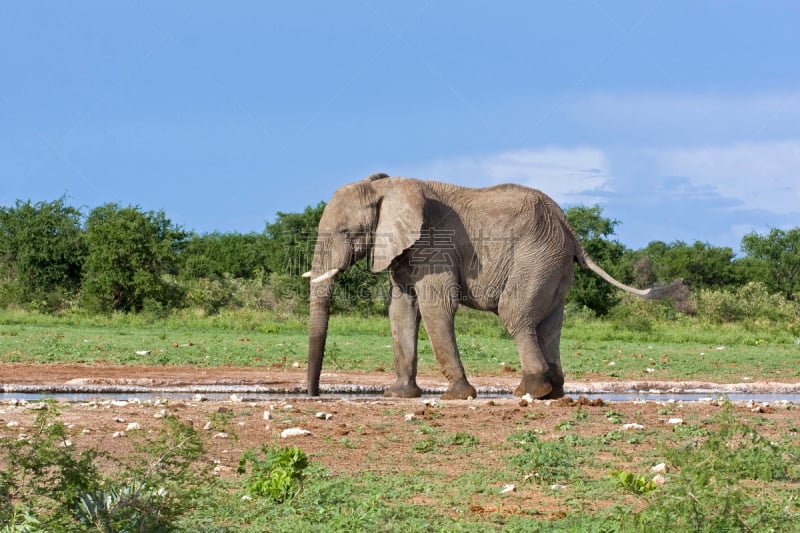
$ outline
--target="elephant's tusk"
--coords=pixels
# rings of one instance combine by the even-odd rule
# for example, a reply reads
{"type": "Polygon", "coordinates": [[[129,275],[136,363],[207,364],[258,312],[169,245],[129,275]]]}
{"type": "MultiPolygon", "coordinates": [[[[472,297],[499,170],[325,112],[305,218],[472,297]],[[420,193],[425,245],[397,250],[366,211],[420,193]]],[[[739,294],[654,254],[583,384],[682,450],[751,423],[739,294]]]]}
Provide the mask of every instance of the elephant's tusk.
{"type": "Polygon", "coordinates": [[[303,273],[302,276],[304,278],[310,278],[312,275],[311,271],[306,271],[308,272],[303,273]]]}
{"type": "Polygon", "coordinates": [[[318,283],[332,278],[339,272],[339,268],[334,268],[317,277],[312,279],[310,283],[318,283]]]}

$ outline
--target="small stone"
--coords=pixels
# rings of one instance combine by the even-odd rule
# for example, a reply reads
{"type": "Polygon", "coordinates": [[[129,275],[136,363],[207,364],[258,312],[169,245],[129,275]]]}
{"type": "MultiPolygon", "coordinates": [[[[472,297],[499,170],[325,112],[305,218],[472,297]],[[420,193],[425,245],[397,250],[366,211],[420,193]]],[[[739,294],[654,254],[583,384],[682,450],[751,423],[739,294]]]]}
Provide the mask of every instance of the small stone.
{"type": "Polygon", "coordinates": [[[6,424],[6,427],[10,428],[14,427],[18,427],[20,425],[18,421],[14,420],[10,421],[6,424]]]}
{"type": "Polygon", "coordinates": [[[168,414],[166,409],[161,409],[154,414],[154,418],[158,419],[162,419],[167,417],[168,414]]]}
{"type": "Polygon", "coordinates": [[[219,464],[214,467],[213,471],[215,474],[219,474],[223,472],[229,472],[232,470],[231,467],[219,464]]]}
{"type": "Polygon", "coordinates": [[[416,416],[416,415],[412,413],[408,413],[404,415],[404,420],[407,421],[411,421],[415,420],[416,416]]]}
{"type": "Polygon", "coordinates": [[[651,472],[654,473],[661,474],[666,472],[667,468],[666,464],[662,462],[656,465],[651,468],[651,472]]]}
{"type": "Polygon", "coordinates": [[[232,394],[230,397],[230,401],[236,403],[241,403],[243,400],[244,399],[240,396],[236,394],[232,394]]]}
{"type": "Polygon", "coordinates": [[[295,361],[292,366],[294,367],[292,368],[298,368],[300,367],[300,363],[297,361],[295,361]]]}
{"type": "Polygon", "coordinates": [[[202,402],[207,401],[207,398],[201,394],[195,394],[193,397],[193,401],[198,402],[202,402]]]}
{"type": "Polygon", "coordinates": [[[209,421],[203,426],[203,430],[207,431],[211,429],[212,429],[213,426],[211,421],[209,421]]]}
{"type": "Polygon", "coordinates": [[[152,350],[139,350],[135,352],[135,354],[141,356],[145,356],[150,355],[151,351],[152,350]]]}
{"type": "Polygon", "coordinates": [[[140,424],[136,422],[132,422],[127,425],[127,427],[126,431],[130,431],[141,430],[141,426],[140,424]]]}
{"type": "Polygon", "coordinates": [[[227,439],[229,438],[229,434],[226,432],[219,432],[212,436],[214,437],[211,438],[218,439],[227,439]]]}
{"type": "Polygon", "coordinates": [[[120,417],[115,417],[114,420],[115,422],[120,423],[124,423],[127,421],[124,418],[120,417]]]}
{"type": "Polygon", "coordinates": [[[272,418],[271,412],[269,411],[264,411],[263,416],[263,420],[271,420],[272,418]]]}
{"type": "Polygon", "coordinates": [[[507,484],[501,489],[500,493],[503,494],[511,493],[516,491],[516,488],[514,484],[507,484]]]}
{"type": "Polygon", "coordinates": [[[66,439],[58,445],[60,446],[58,447],[70,447],[74,444],[73,443],[70,439],[66,439]]]}
{"type": "Polygon", "coordinates": [[[112,438],[120,438],[125,436],[125,432],[123,431],[117,431],[112,434],[112,438]]]}
{"type": "Polygon", "coordinates": [[[653,483],[657,486],[663,486],[666,482],[666,480],[664,476],[660,474],[658,474],[652,478],[653,483]]]}
{"type": "Polygon", "coordinates": [[[127,406],[129,402],[128,401],[120,400],[112,400],[110,403],[111,406],[116,407],[123,407],[127,406]]]}
{"type": "Polygon", "coordinates": [[[670,418],[667,420],[667,424],[674,425],[679,425],[683,423],[683,419],[681,418],[676,418],[670,418]]]}
{"type": "Polygon", "coordinates": [[[552,484],[550,487],[551,490],[557,491],[559,490],[563,490],[567,488],[566,485],[558,484],[552,484]]]}
{"type": "Polygon", "coordinates": [[[623,430],[640,430],[644,429],[645,426],[641,424],[635,423],[626,423],[621,426],[622,431],[623,430]]]}
{"type": "Polygon", "coordinates": [[[333,418],[333,414],[324,412],[317,412],[315,415],[316,418],[323,420],[329,420],[333,418]]]}
{"type": "Polygon", "coordinates": [[[297,427],[293,428],[287,428],[281,432],[281,438],[287,438],[299,436],[304,436],[312,434],[310,431],[297,427]]]}

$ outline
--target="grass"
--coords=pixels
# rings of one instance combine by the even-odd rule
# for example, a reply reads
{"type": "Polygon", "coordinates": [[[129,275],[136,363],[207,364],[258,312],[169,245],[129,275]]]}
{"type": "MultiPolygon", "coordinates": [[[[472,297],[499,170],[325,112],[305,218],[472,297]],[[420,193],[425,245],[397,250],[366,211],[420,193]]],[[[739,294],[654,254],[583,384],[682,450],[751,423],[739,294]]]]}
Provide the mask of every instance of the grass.
{"type": "MultiPolygon", "coordinates": [[[[115,364],[281,367],[305,362],[307,346],[307,317],[248,311],[224,312],[207,317],[187,310],[162,319],[138,315],[85,316],[80,314],[56,316],[17,311],[0,311],[0,362],[115,364]]],[[[800,377],[800,368],[795,363],[800,355],[800,342],[792,330],[773,324],[714,324],[687,317],[650,323],[644,328],[626,322],[567,316],[561,342],[562,361],[568,379],[637,380],[705,380],[723,382],[793,379],[800,377]]],[[[325,365],[327,369],[361,371],[392,368],[391,335],[387,318],[333,315],[330,323],[325,365]]],[[[495,316],[463,309],[457,316],[457,336],[462,360],[469,374],[491,375],[520,369],[515,346],[495,316]]],[[[437,367],[423,327],[420,333],[420,372],[438,372],[437,367]]]]}

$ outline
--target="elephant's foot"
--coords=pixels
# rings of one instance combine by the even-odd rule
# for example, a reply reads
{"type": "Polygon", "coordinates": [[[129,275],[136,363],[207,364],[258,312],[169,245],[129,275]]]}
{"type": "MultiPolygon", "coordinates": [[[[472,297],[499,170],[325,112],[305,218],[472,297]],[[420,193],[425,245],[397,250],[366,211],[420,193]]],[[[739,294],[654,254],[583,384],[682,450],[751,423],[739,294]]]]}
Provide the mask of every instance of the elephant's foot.
{"type": "Polygon", "coordinates": [[[562,397],[565,395],[564,390],[564,376],[560,372],[557,374],[551,371],[549,377],[550,383],[552,387],[551,392],[541,399],[557,399],[562,397]]]}
{"type": "Polygon", "coordinates": [[[420,397],[422,394],[422,390],[418,387],[416,383],[400,383],[398,382],[384,389],[384,396],[387,397],[410,398],[420,397]]]}
{"type": "Polygon", "coordinates": [[[477,397],[477,391],[468,381],[464,380],[450,385],[446,391],[441,395],[441,399],[446,400],[463,400],[477,397]]]}
{"type": "Polygon", "coordinates": [[[553,398],[563,396],[563,386],[559,387],[554,387],[548,379],[543,375],[523,374],[521,382],[514,392],[515,395],[520,396],[528,394],[535,399],[553,398]],[[550,396],[558,391],[560,389],[560,396],[550,396]]]}

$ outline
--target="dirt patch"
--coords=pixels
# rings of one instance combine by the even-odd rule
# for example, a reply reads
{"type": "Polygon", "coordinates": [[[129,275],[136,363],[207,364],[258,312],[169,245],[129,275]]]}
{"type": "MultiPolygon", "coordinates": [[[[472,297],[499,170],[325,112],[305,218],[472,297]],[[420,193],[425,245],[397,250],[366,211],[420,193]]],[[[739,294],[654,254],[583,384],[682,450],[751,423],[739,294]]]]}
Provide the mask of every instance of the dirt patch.
{"type": "MultiPolygon", "coordinates": [[[[218,475],[233,478],[242,452],[269,444],[295,444],[335,474],[365,472],[381,475],[413,472],[453,480],[469,474],[478,464],[499,474],[486,480],[485,493],[467,496],[463,507],[477,516],[528,512],[535,501],[538,515],[545,519],[557,518],[570,511],[565,498],[553,496],[555,490],[579,490],[568,487],[556,489],[526,480],[523,474],[509,467],[508,457],[518,452],[513,436],[522,429],[534,431],[544,439],[557,438],[569,431],[586,438],[616,431],[647,431],[648,440],[616,443],[611,460],[618,469],[642,470],[641,454],[652,449],[658,432],[671,432],[670,419],[679,418],[688,424],[701,424],[720,410],[718,403],[700,402],[666,405],[662,402],[609,402],[585,399],[573,394],[568,398],[548,402],[503,398],[450,401],[427,399],[374,399],[358,400],[297,397],[263,401],[128,400],[124,401],[96,400],[63,405],[60,418],[68,427],[75,449],[92,448],[120,455],[130,448],[130,432],[157,432],[164,415],[173,415],[202,431],[208,447],[207,460],[214,463],[218,475]],[[283,430],[296,427],[309,431],[305,436],[281,438],[283,430]],[[514,489],[503,492],[505,485],[514,485],[514,489]],[[623,430],[623,423],[638,424],[623,430]]],[[[208,368],[1,364],[2,383],[45,384],[83,383],[167,385],[256,384],[290,388],[303,385],[304,373],[299,369],[208,368]]],[[[737,417],[769,421],[761,426],[766,437],[778,439],[788,428],[796,426],[796,410],[788,406],[735,405],[737,417]]],[[[24,402],[0,401],[0,435],[16,437],[30,430],[37,412],[24,402]]],[[[393,379],[388,373],[325,373],[323,382],[385,385],[393,379]]],[[[517,378],[504,376],[475,377],[474,385],[514,388],[517,378]]],[[[419,383],[424,387],[444,387],[441,377],[424,375],[419,383]]],[[[596,476],[608,476],[608,470],[600,468],[596,476]]]]}

